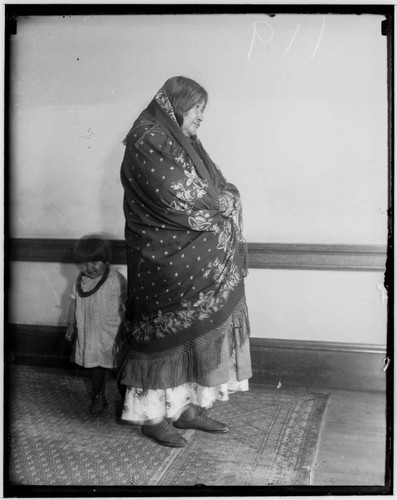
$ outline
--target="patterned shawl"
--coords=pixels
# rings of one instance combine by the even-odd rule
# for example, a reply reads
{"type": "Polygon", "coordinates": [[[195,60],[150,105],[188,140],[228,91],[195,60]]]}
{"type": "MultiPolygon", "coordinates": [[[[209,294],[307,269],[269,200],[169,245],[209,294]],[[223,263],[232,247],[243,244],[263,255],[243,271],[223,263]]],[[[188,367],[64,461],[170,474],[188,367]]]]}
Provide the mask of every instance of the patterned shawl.
{"type": "Polygon", "coordinates": [[[238,331],[240,342],[244,342],[249,333],[248,317],[245,304],[243,279],[247,270],[245,244],[241,232],[241,204],[237,188],[226,181],[219,169],[212,161],[197,138],[187,138],[179,127],[166,92],[162,88],[135,122],[124,142],[126,148],[121,170],[121,179],[124,190],[125,235],[127,250],[128,278],[128,299],[126,317],[115,344],[116,366],[121,373],[121,381],[127,385],[148,388],[173,387],[181,383],[197,381],[204,372],[218,366],[220,354],[219,349],[225,334],[238,331]],[[179,368],[184,364],[183,375],[179,368]]]}

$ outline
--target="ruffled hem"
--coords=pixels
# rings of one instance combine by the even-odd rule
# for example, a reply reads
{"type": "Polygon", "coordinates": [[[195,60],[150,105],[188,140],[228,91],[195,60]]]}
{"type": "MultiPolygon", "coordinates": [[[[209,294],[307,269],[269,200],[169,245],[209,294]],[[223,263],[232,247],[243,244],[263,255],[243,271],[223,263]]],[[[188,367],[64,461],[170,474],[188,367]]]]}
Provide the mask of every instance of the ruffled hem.
{"type": "Polygon", "coordinates": [[[235,392],[242,391],[248,391],[248,379],[241,381],[231,380],[227,383],[212,387],[204,387],[197,384],[183,384],[173,389],[157,390],[150,390],[145,393],[141,389],[133,388],[128,388],[125,396],[124,405],[121,418],[135,425],[143,425],[146,423],[159,421],[165,418],[176,420],[180,415],[188,404],[198,405],[204,408],[208,409],[212,407],[215,401],[220,401],[225,402],[229,400],[229,395],[235,392]]]}

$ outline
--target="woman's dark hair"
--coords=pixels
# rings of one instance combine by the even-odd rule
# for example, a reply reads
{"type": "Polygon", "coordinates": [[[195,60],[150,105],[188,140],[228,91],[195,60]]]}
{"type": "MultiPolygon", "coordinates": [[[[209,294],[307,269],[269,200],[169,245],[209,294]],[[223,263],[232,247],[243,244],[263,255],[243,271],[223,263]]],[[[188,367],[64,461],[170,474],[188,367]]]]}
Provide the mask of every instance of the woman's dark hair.
{"type": "Polygon", "coordinates": [[[208,99],[208,95],[206,91],[203,87],[193,80],[182,76],[176,76],[167,80],[163,86],[172,105],[179,126],[181,126],[183,122],[183,115],[197,104],[203,101],[206,106],[208,99]]]}
{"type": "Polygon", "coordinates": [[[109,241],[97,235],[87,235],[89,236],[84,236],[79,240],[77,242],[74,249],[74,258],[77,263],[88,262],[93,262],[100,261],[105,263],[110,262],[111,258],[111,247],[109,241]]]}

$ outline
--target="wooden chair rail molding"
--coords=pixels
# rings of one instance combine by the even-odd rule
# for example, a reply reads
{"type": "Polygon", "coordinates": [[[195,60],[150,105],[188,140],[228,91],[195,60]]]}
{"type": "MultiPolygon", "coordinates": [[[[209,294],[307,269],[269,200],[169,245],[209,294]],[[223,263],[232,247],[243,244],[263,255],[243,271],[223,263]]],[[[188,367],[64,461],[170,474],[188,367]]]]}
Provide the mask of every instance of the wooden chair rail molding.
{"type": "MultiPolygon", "coordinates": [[[[387,252],[386,246],[378,245],[309,244],[263,243],[248,243],[249,268],[269,269],[326,270],[355,271],[385,271],[387,252]]],[[[9,240],[6,245],[9,261],[73,263],[73,248],[77,239],[53,239],[19,238],[9,240]]],[[[125,240],[112,240],[113,263],[120,265],[126,264],[125,240]]]]}

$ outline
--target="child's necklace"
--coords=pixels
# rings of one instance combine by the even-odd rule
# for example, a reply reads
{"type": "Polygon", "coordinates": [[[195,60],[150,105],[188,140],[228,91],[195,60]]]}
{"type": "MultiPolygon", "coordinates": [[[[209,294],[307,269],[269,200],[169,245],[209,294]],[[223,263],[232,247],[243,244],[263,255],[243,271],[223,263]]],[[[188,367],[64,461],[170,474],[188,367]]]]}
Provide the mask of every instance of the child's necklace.
{"type": "Polygon", "coordinates": [[[84,274],[80,273],[77,279],[77,285],[76,283],[78,295],[83,298],[92,295],[97,292],[106,280],[108,276],[110,271],[110,267],[108,266],[107,266],[100,280],[92,290],[86,291],[86,292],[82,290],[81,285],[83,275],[84,274]]]}

